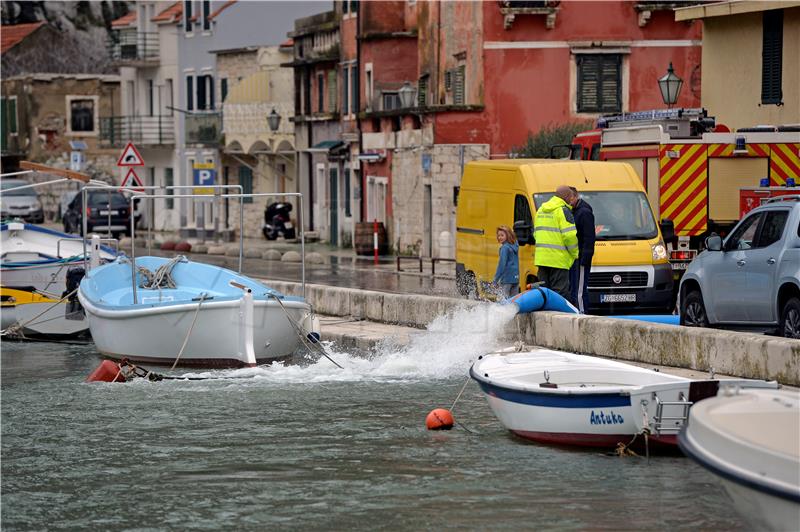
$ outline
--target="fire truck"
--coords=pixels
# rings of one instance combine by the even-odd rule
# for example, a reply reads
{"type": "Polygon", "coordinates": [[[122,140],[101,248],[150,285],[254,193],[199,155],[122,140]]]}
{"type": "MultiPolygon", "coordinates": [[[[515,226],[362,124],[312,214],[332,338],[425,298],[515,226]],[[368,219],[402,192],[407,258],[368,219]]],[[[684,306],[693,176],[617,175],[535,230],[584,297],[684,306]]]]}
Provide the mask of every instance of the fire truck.
{"type": "Polygon", "coordinates": [[[703,246],[705,237],[713,232],[724,236],[745,213],[770,197],[786,193],[800,194],[800,125],[784,126],[760,126],[733,131],[709,117],[704,109],[672,109],[636,112],[599,118],[596,129],[579,133],[568,147],[570,159],[587,159],[628,162],[642,179],[654,212],[662,220],[672,220],[677,242],[668,243],[676,281],[703,246]]]}

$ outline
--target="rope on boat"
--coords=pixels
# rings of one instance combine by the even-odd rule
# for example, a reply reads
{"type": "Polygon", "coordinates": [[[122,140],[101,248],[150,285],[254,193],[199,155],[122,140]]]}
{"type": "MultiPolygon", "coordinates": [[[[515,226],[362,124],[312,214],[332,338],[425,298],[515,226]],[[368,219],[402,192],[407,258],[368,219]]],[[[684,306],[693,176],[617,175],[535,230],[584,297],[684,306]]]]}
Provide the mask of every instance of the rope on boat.
{"type": "Polygon", "coordinates": [[[208,293],[204,292],[200,295],[200,299],[195,312],[193,319],[185,337],[183,343],[175,360],[170,370],[174,370],[187,344],[196,322],[202,304],[205,299],[208,293]]]}
{"type": "Polygon", "coordinates": [[[139,286],[145,289],[155,289],[168,288],[175,289],[177,286],[171,274],[174,267],[180,262],[187,262],[185,255],[177,255],[157,268],[155,273],[142,266],[137,266],[137,271],[145,278],[139,286]]]}
{"type": "Polygon", "coordinates": [[[0,336],[19,336],[26,339],[22,330],[44,314],[48,312],[67,299],[76,293],[78,290],[77,288],[66,295],[32,318],[23,323],[15,323],[0,332],[0,336]]]}
{"type": "Polygon", "coordinates": [[[268,296],[274,298],[278,303],[286,315],[290,323],[300,339],[302,344],[312,353],[315,353],[323,356],[329,360],[340,369],[345,369],[341,365],[334,360],[327,352],[318,339],[303,329],[301,325],[296,322],[291,316],[278,295],[273,293],[269,293],[268,296]]]}

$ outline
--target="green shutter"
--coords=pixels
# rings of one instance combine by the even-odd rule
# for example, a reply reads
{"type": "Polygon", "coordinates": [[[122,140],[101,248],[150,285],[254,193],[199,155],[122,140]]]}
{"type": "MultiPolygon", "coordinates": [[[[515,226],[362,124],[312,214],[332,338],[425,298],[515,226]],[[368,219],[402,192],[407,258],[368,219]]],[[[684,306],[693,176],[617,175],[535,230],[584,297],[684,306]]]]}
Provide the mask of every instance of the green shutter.
{"type": "MultiPolygon", "coordinates": [[[[253,179],[252,172],[251,168],[244,166],[239,166],[239,183],[242,187],[242,194],[253,194],[253,179]]],[[[246,197],[242,199],[244,203],[253,203],[253,197],[246,197]]]]}
{"type": "Polygon", "coordinates": [[[8,125],[7,100],[6,98],[0,98],[0,151],[5,152],[7,149],[8,125]]]}
{"type": "Polygon", "coordinates": [[[8,133],[14,134],[18,133],[17,116],[17,98],[8,98],[7,102],[8,118],[8,133]]]}
{"type": "Polygon", "coordinates": [[[783,37],[783,10],[771,10],[763,12],[763,36],[762,59],[762,90],[761,99],[763,104],[780,104],[782,100],[782,59],[783,37]]]}
{"type": "Polygon", "coordinates": [[[335,112],[337,108],[337,74],[335,70],[330,70],[328,73],[328,108],[330,112],[335,112]]]}
{"type": "Polygon", "coordinates": [[[578,112],[621,112],[621,56],[616,54],[581,54],[577,56],[578,74],[578,112]]]}

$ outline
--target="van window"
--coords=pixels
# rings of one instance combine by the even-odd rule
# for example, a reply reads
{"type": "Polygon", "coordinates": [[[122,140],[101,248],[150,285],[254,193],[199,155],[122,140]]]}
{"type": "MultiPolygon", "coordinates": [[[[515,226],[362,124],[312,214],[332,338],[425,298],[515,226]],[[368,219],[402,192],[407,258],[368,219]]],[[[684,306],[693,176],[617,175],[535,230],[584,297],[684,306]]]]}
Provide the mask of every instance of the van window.
{"type": "MultiPolygon", "coordinates": [[[[597,240],[635,240],[655,238],[658,234],[658,229],[647,198],[644,193],[633,191],[580,191],[580,197],[591,206],[594,214],[597,240]]],[[[534,200],[537,210],[548,200],[553,197],[554,193],[534,194],[534,200]]]]}
{"type": "Polygon", "coordinates": [[[515,200],[514,215],[513,222],[523,221],[532,226],[533,222],[529,203],[526,197],[522,195],[516,195],[515,200]]]}

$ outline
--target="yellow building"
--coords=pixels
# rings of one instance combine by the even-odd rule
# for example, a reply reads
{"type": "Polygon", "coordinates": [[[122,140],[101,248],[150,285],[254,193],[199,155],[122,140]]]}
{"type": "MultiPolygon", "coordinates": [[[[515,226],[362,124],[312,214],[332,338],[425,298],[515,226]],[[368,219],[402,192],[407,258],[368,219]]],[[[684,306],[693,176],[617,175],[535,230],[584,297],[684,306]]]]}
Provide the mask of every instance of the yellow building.
{"type": "Polygon", "coordinates": [[[723,1],[722,2],[675,9],[677,21],[703,20],[701,103],[718,122],[733,128],[751,127],[757,125],[800,124],[800,1],[748,1],[723,1]]]}

